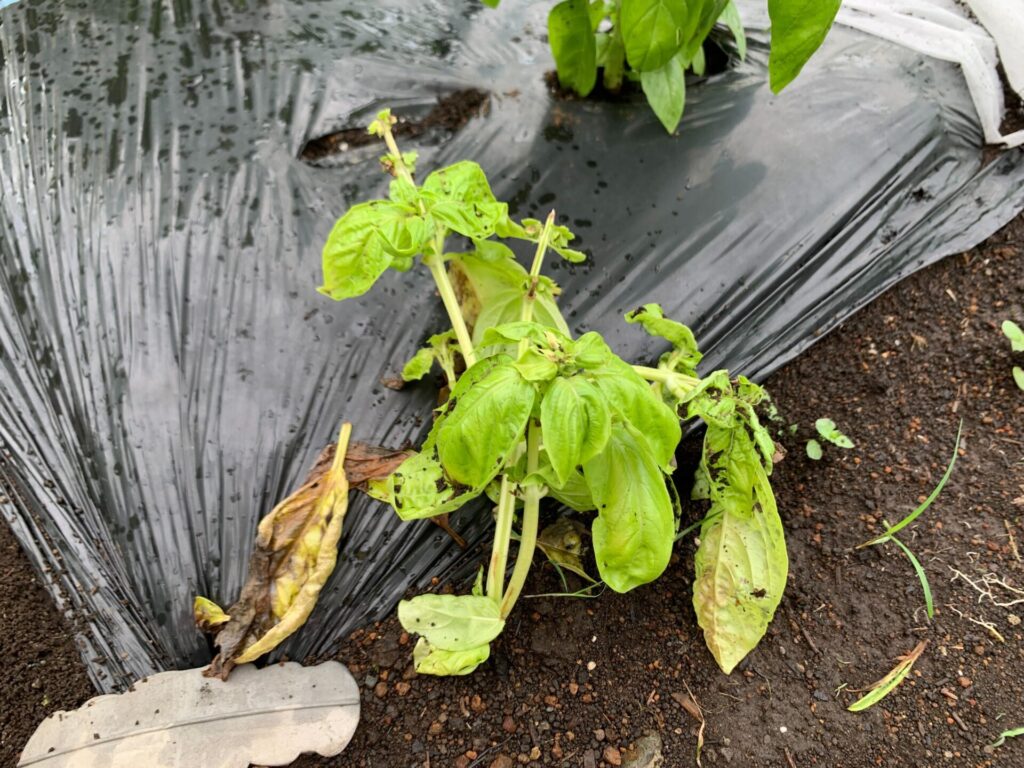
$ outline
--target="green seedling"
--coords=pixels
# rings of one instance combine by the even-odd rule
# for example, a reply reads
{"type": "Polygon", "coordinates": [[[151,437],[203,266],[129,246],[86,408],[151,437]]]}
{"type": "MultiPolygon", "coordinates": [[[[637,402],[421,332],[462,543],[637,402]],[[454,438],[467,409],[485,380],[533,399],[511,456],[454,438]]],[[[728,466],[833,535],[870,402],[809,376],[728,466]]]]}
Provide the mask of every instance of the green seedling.
{"type": "Polygon", "coordinates": [[[909,674],[914,664],[923,652],[927,644],[927,639],[919,643],[908,655],[899,658],[899,662],[887,675],[870,686],[867,693],[848,707],[848,711],[855,712],[863,711],[875,705],[893,691],[909,674]]]}
{"type": "Polygon", "coordinates": [[[1005,743],[1007,739],[1022,736],[1024,736],[1024,727],[1012,729],[1003,731],[999,736],[996,741],[989,745],[990,750],[1000,747],[1005,743]]]}
{"type": "MultiPolygon", "coordinates": [[[[815,428],[819,436],[827,442],[840,448],[847,449],[854,447],[852,440],[837,428],[836,424],[831,419],[822,418],[815,421],[815,428]]],[[[823,455],[823,448],[818,439],[809,439],[806,445],[806,453],[809,458],[816,461],[821,459],[823,455]]]]}
{"type": "MultiPolygon", "coordinates": [[[[674,132],[683,116],[686,94],[686,71],[703,77],[706,67],[703,44],[717,23],[729,30],[735,41],[737,53],[742,60],[746,53],[746,40],[738,9],[732,0],[564,0],[553,7],[548,16],[548,36],[560,84],[585,97],[597,86],[599,73],[604,89],[618,93],[626,79],[639,83],[653,111],[668,132],[674,132]]],[[[771,89],[777,94],[796,77],[827,35],[840,5],[840,0],[767,0],[771,26],[771,47],[769,59],[769,77],[771,89]]],[[[482,0],[489,7],[496,7],[501,0],[482,0]]]]}
{"type": "Polygon", "coordinates": [[[925,600],[927,614],[930,620],[934,615],[934,604],[930,584],[923,566],[912,552],[895,534],[912,523],[936,500],[951,476],[958,454],[963,423],[961,419],[956,438],[953,454],[943,476],[924,502],[896,524],[890,527],[886,522],[886,531],[882,535],[860,545],[857,548],[879,545],[891,541],[904,553],[911,563],[921,584],[925,600]]]}
{"type": "MultiPolygon", "coordinates": [[[[1002,331],[1006,337],[1010,340],[1012,351],[1017,353],[1024,352],[1024,331],[1014,322],[1010,320],[1005,320],[1002,324],[1002,331]]],[[[1024,368],[1015,365],[1012,369],[1013,378],[1019,389],[1024,390],[1024,368]]]]}
{"type": "Polygon", "coordinates": [[[679,523],[678,506],[670,476],[682,430],[679,418],[703,420],[707,426],[696,484],[712,508],[702,523],[692,601],[709,648],[727,673],[759,642],[782,596],[788,568],[783,529],[769,481],[775,445],[755,412],[767,393],[751,382],[721,369],[701,378],[696,371],[701,355],[691,331],[648,303],[625,317],[670,347],[653,367],[629,365],[594,331],[574,338],[557,306],[558,286],[541,271],[548,252],[575,263],[585,255],[569,247],[574,235],[550,214],[545,221],[511,219],[506,204],[496,199],[480,165],[465,161],[431,172],[420,185],[414,178],[414,154],[400,152],[391,130],[394,119],[385,109],[369,127],[388,147],[381,164],[392,176],[388,198],[354,205],[336,224],[323,251],[324,294],[339,301],[365,294],[388,269],[407,271],[419,263],[428,269],[448,316],[451,329],[433,336],[402,370],[407,379],[422,378],[437,361],[448,381],[450,396],[434,413],[434,423],[422,446],[385,479],[370,482],[370,494],[389,504],[404,521],[430,518],[455,511],[482,495],[495,502],[495,534],[485,575],[470,595],[425,594],[401,602],[398,613],[404,629],[419,636],[413,655],[419,673],[465,675],[486,660],[521,593],[537,546],[544,548],[558,567],[584,573],[580,556],[584,533],[591,544],[600,582],[616,592],[626,592],[655,579],[667,568],[679,523]],[[547,497],[571,509],[581,524],[538,535],[539,505],[547,497]],[[523,269],[506,243],[518,241],[533,249],[531,269],[523,269]],[[446,247],[453,235],[470,246],[457,252],[446,247]],[[513,539],[519,548],[509,574],[513,539]]]}

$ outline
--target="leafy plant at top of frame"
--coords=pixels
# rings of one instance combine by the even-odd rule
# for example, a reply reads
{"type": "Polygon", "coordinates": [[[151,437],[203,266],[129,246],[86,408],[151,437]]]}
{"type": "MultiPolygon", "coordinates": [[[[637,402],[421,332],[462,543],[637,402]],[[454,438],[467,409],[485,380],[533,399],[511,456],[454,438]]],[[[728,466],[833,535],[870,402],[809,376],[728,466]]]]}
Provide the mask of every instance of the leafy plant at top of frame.
{"type": "MultiPolygon", "coordinates": [[[[419,260],[430,271],[452,327],[431,337],[403,368],[404,379],[423,378],[437,361],[450,389],[422,446],[385,479],[370,482],[370,494],[390,504],[404,521],[449,514],[484,494],[495,501],[495,534],[486,574],[469,595],[425,594],[400,602],[398,616],[405,629],[420,636],[413,654],[419,673],[465,675],[486,660],[522,590],[538,541],[539,503],[548,496],[586,518],[600,578],[610,588],[623,593],[655,579],[667,568],[678,524],[670,476],[681,433],[680,417],[703,419],[708,425],[698,477],[711,509],[702,525],[693,603],[710,649],[727,673],[758,643],[782,596],[788,566],[782,527],[769,481],[775,445],[755,412],[766,393],[743,376],[733,380],[724,369],[699,379],[695,370],[702,356],[688,327],[665,317],[657,304],[645,305],[625,317],[671,346],[654,367],[632,366],[618,357],[595,331],[573,337],[555,302],[560,288],[540,271],[549,248],[568,261],[581,261],[585,255],[568,247],[574,236],[549,215],[546,221],[511,219],[507,205],[495,199],[482,168],[466,161],[430,173],[419,185],[413,175],[415,156],[400,153],[390,129],[394,119],[384,110],[369,128],[388,145],[381,164],[393,175],[388,198],[354,205],[336,224],[323,251],[324,294],[340,300],[364,294],[387,269],[408,270],[419,260]],[[530,270],[523,269],[503,239],[531,243],[535,253],[530,270]],[[470,248],[449,252],[447,242],[457,234],[470,248]],[[520,542],[511,575],[508,571],[511,540],[520,542]]],[[[560,558],[562,564],[579,562],[577,548],[560,558]]]]}
{"type": "MultiPolygon", "coordinates": [[[[734,36],[740,58],[746,57],[746,41],[740,14],[733,0],[562,0],[551,9],[548,19],[548,36],[560,83],[585,98],[597,84],[599,70],[604,88],[617,93],[625,79],[638,81],[653,110],[667,131],[674,132],[684,112],[687,69],[700,77],[706,71],[703,44],[716,23],[724,24],[734,36]]],[[[840,0],[768,0],[768,11],[771,21],[771,47],[769,59],[769,79],[772,90],[777,94],[795,78],[826,37],[840,6],[840,0]]],[[[482,0],[487,5],[496,8],[500,0],[482,0]]]]}

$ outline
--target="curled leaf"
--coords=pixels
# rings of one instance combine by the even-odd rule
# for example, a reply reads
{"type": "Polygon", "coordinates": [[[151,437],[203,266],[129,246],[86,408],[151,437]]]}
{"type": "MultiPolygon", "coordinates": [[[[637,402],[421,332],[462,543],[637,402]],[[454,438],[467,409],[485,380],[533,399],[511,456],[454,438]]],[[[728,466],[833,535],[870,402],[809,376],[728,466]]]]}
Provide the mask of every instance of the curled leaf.
{"type": "Polygon", "coordinates": [[[561,517],[555,522],[543,529],[538,537],[537,545],[554,565],[568,570],[591,582],[595,581],[585,570],[582,563],[583,537],[587,529],[578,521],[568,517],[561,517]]]}
{"type": "Polygon", "coordinates": [[[226,678],[234,666],[253,661],[269,651],[302,626],[314,608],[321,588],[334,569],[350,485],[346,470],[350,465],[354,482],[363,483],[398,460],[396,454],[363,446],[353,446],[351,466],[347,460],[351,424],[343,424],[337,445],[325,449],[303,485],[274,508],[259,524],[256,547],[250,560],[248,577],[238,600],[225,612],[203,597],[196,600],[196,618],[201,628],[218,630],[214,641],[220,651],[204,674],[226,678]]]}
{"type": "Polygon", "coordinates": [[[222,608],[212,601],[204,597],[196,596],[194,600],[193,610],[194,620],[197,626],[204,632],[213,632],[215,628],[229,621],[231,617],[224,612],[222,608]]]}

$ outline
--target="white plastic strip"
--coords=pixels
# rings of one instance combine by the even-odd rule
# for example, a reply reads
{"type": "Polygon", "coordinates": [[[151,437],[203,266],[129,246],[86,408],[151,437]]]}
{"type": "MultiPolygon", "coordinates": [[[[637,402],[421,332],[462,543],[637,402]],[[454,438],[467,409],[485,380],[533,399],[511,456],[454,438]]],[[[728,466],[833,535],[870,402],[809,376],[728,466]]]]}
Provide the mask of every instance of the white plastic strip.
{"type": "Polygon", "coordinates": [[[1024,0],[967,0],[968,5],[981,23],[995,40],[1009,84],[1017,94],[1024,98],[1024,0]]]}
{"type": "MultiPolygon", "coordinates": [[[[1004,108],[1002,87],[997,70],[996,44],[988,32],[964,16],[954,4],[939,0],[845,0],[837,18],[837,23],[869,33],[932,57],[958,64],[963,72],[987,142],[1012,147],[1024,145],[1024,129],[1005,136],[999,130],[1004,108]]],[[[973,5],[977,3],[999,6],[1000,11],[995,13],[988,9],[991,24],[1002,23],[1002,4],[1020,6],[1017,12],[1011,9],[1010,14],[1018,13],[1017,23],[1024,25],[1024,0],[968,0],[973,5]]],[[[1018,37],[1013,24],[1008,24],[1005,34],[1005,46],[1012,47],[1012,39],[1016,39],[1019,48],[1024,36],[1018,37]]],[[[1024,50],[1015,50],[1008,63],[1004,55],[1003,64],[1008,74],[1017,58],[1024,59],[1024,50]]]]}

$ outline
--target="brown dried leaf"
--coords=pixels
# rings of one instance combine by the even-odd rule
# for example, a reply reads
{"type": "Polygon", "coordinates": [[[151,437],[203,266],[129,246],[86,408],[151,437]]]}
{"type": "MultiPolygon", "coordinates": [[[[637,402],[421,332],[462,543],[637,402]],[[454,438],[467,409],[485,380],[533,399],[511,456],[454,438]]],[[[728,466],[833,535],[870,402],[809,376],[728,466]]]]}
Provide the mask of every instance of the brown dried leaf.
{"type": "MultiPolygon", "coordinates": [[[[220,651],[204,674],[225,679],[235,665],[253,661],[274,648],[303,624],[314,608],[321,588],[334,569],[344,516],[347,511],[349,484],[346,474],[348,440],[352,425],[343,424],[337,447],[330,445],[321,454],[303,485],[274,508],[259,524],[256,547],[250,560],[248,577],[237,602],[225,612],[215,613],[216,605],[197,597],[197,610],[220,618],[225,614],[230,616],[217,633],[214,641],[220,651]]],[[[364,481],[388,463],[383,453],[360,449],[354,466],[364,481]]]]}

